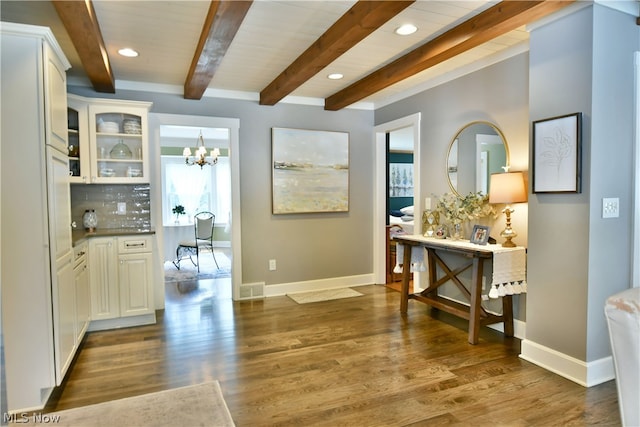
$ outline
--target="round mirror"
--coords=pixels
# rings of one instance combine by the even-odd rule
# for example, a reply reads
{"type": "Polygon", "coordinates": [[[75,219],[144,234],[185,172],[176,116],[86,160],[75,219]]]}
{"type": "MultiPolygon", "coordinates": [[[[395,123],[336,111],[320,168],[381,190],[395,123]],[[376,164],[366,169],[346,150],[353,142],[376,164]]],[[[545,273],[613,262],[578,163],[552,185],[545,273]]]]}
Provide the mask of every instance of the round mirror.
{"type": "Polygon", "coordinates": [[[489,193],[489,186],[491,173],[499,173],[504,171],[503,167],[509,164],[509,153],[507,144],[503,134],[496,126],[489,122],[477,121],[465,125],[454,137],[449,146],[446,168],[450,188],[456,194],[463,196],[473,192],[489,193]]]}

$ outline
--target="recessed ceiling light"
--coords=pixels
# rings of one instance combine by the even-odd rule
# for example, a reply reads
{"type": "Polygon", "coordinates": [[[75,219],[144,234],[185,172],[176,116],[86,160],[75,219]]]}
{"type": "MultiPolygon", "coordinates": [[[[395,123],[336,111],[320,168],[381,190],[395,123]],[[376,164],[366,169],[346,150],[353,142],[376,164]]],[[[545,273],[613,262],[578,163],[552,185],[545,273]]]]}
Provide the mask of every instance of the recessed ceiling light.
{"type": "Polygon", "coordinates": [[[131,48],[123,48],[118,50],[118,53],[123,56],[128,57],[136,57],[139,55],[138,52],[131,48]]]}
{"type": "Polygon", "coordinates": [[[417,27],[415,25],[411,24],[405,24],[395,29],[395,33],[399,35],[409,35],[414,33],[417,31],[417,27]]]}
{"type": "Polygon", "coordinates": [[[343,74],[339,73],[332,73],[327,76],[329,79],[336,80],[342,79],[344,77],[343,74]]]}

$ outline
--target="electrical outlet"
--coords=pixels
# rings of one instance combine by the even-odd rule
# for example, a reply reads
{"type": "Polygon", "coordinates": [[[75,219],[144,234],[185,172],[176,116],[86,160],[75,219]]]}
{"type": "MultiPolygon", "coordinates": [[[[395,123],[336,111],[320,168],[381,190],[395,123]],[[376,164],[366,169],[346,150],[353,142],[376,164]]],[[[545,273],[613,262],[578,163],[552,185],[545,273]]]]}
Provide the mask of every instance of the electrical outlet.
{"type": "Polygon", "coordinates": [[[619,217],[619,198],[602,198],[602,218],[615,218],[619,217]]]}
{"type": "Polygon", "coordinates": [[[275,271],[276,269],[276,260],[274,259],[270,259],[269,262],[269,270],[271,271],[275,271]]]}
{"type": "Polygon", "coordinates": [[[127,212],[126,206],[126,202],[118,202],[117,205],[117,214],[120,215],[126,215],[126,210],[127,212]]]}

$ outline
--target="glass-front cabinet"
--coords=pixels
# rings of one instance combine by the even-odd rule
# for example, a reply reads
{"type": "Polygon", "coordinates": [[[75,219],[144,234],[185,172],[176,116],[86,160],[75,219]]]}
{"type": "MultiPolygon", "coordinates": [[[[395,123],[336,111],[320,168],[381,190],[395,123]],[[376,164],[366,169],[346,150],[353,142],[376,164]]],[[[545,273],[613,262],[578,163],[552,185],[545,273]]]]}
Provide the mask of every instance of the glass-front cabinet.
{"type": "Polygon", "coordinates": [[[68,95],[67,103],[68,107],[68,137],[69,167],[70,183],[90,183],[90,163],[89,148],[88,125],[88,104],[82,98],[72,95],[68,95]]]}
{"type": "Polygon", "coordinates": [[[92,183],[149,183],[148,147],[148,113],[151,103],[134,101],[125,101],[83,98],[69,95],[69,146],[71,182],[92,183]],[[72,97],[77,104],[71,104],[72,97]],[[81,106],[84,101],[84,110],[81,106]],[[75,122],[77,116],[77,127],[75,122]]]}

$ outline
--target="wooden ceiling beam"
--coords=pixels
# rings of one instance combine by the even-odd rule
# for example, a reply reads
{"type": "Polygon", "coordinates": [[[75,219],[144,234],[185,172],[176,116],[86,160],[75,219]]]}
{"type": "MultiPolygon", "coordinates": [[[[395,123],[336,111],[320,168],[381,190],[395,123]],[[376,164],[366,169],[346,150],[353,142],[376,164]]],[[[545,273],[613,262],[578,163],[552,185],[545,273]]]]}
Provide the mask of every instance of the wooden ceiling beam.
{"type": "Polygon", "coordinates": [[[115,81],[108,55],[91,0],[77,1],[56,1],[52,2],[80,58],[86,73],[94,88],[97,92],[108,93],[115,93],[115,81]]]}
{"type": "Polygon", "coordinates": [[[184,99],[201,99],[212,79],[237,32],[253,1],[241,1],[229,0],[225,1],[215,0],[211,3],[201,34],[184,86],[184,99]]]}
{"type": "Polygon", "coordinates": [[[401,57],[382,67],[365,77],[325,99],[325,110],[335,111],[352,104],[418,73],[526,24],[537,20],[573,3],[576,0],[554,1],[531,1],[507,0],[499,3],[401,57]]]}
{"type": "Polygon", "coordinates": [[[378,1],[360,0],[355,4],[277,77],[260,93],[260,105],[273,105],[292,92],[335,60],[414,2],[416,0],[402,1],[378,1]]]}

